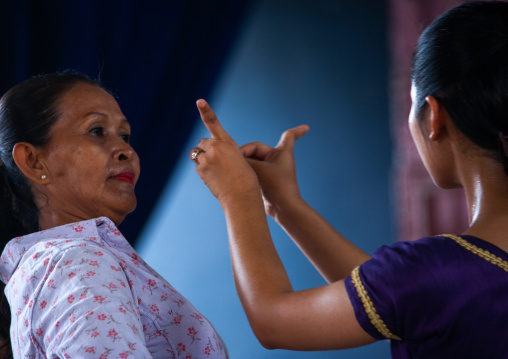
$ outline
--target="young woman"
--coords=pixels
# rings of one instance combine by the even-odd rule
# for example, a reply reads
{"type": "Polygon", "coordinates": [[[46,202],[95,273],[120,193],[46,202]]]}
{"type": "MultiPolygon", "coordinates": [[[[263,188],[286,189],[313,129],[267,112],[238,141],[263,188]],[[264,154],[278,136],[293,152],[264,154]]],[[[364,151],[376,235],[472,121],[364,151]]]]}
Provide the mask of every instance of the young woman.
{"type": "MultiPolygon", "coordinates": [[[[180,294],[140,258],[116,227],[137,206],[134,188],[140,172],[139,158],[129,143],[131,128],[115,99],[95,82],[82,75],[70,73],[58,73],[39,76],[22,82],[7,92],[0,100],[0,242],[5,248],[0,258],[0,278],[5,284],[5,292],[11,312],[10,336],[14,358],[198,358],[228,358],[227,350],[211,324],[180,294]]],[[[8,357],[10,349],[8,308],[4,300],[0,321],[2,354],[8,357]]]]}
{"type": "Polygon", "coordinates": [[[391,340],[393,358],[499,358],[508,356],[508,309],[508,177],[508,2],[468,2],[448,11],[427,28],[419,40],[414,53],[412,73],[412,110],[409,116],[409,127],[420,156],[435,184],[442,188],[463,188],[467,197],[470,225],[461,233],[427,237],[378,249],[371,258],[340,235],[301,198],[296,181],[293,154],[294,141],[304,135],[308,128],[304,125],[286,131],[275,148],[253,142],[239,148],[221,126],[212,110],[203,99],[197,103],[203,121],[212,138],[201,140],[191,154],[198,173],[221,204],[226,216],[236,287],[253,330],[264,347],[298,350],[324,350],[354,347],[385,339],[391,340]],[[321,287],[300,291],[293,290],[270,237],[264,210],[281,225],[330,284],[321,287]]]}

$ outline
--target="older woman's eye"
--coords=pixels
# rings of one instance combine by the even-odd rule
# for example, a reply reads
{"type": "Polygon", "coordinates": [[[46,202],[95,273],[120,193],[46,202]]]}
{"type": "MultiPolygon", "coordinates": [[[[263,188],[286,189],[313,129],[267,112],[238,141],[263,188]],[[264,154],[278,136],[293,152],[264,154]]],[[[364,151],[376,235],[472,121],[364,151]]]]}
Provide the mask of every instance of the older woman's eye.
{"type": "Polygon", "coordinates": [[[125,134],[121,136],[124,141],[129,144],[130,143],[131,135],[129,134],[125,134]]]}
{"type": "Polygon", "coordinates": [[[102,137],[104,134],[104,129],[101,127],[96,127],[92,129],[89,132],[94,135],[97,136],[102,137]]]}

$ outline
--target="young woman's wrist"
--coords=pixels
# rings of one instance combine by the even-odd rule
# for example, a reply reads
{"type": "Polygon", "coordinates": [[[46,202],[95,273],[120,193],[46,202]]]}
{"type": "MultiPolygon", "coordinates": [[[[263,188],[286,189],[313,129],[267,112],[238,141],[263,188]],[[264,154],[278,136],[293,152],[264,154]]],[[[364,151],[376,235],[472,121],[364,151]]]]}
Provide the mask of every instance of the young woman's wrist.
{"type": "Polygon", "coordinates": [[[265,207],[267,214],[271,216],[276,222],[280,224],[284,222],[287,217],[291,217],[291,215],[294,211],[308,205],[299,195],[294,197],[287,198],[276,202],[269,202],[265,201],[265,207]]]}

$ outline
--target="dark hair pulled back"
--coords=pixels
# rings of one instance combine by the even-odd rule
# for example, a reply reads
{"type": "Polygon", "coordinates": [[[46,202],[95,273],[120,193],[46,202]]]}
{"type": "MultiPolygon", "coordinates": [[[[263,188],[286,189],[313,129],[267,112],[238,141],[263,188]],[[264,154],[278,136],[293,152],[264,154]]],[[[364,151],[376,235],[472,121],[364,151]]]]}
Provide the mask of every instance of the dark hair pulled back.
{"type": "Polygon", "coordinates": [[[474,1],[464,3],[444,13],[425,30],[418,41],[413,55],[412,82],[416,89],[415,108],[420,116],[426,105],[425,97],[432,95],[445,107],[456,127],[468,138],[479,147],[489,150],[498,151],[505,157],[499,145],[499,133],[508,136],[508,3],[497,1],[474,1]]]}
{"type": "MultiPolygon", "coordinates": [[[[51,129],[59,118],[58,101],[65,93],[78,83],[86,83],[101,86],[85,75],[73,72],[67,71],[58,73],[40,75],[24,81],[15,86],[5,93],[0,100],[0,246],[0,252],[9,240],[15,237],[38,231],[38,211],[34,202],[33,195],[25,177],[13,160],[12,153],[15,143],[26,142],[38,147],[47,144],[50,138],[51,129]]],[[[0,342],[9,340],[10,313],[4,293],[4,284],[0,280],[0,342]]],[[[5,347],[0,350],[0,356],[10,357],[10,353],[4,353],[5,347]]]]}

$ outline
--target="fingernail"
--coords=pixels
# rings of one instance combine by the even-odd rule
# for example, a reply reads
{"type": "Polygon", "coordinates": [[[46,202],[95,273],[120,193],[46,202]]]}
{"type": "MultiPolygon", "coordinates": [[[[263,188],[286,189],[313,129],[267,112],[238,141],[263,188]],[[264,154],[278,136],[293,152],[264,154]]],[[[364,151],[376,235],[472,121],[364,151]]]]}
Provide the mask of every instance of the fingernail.
{"type": "Polygon", "coordinates": [[[204,109],[206,106],[207,102],[203,99],[198,99],[196,103],[197,105],[200,109],[204,109]]]}

